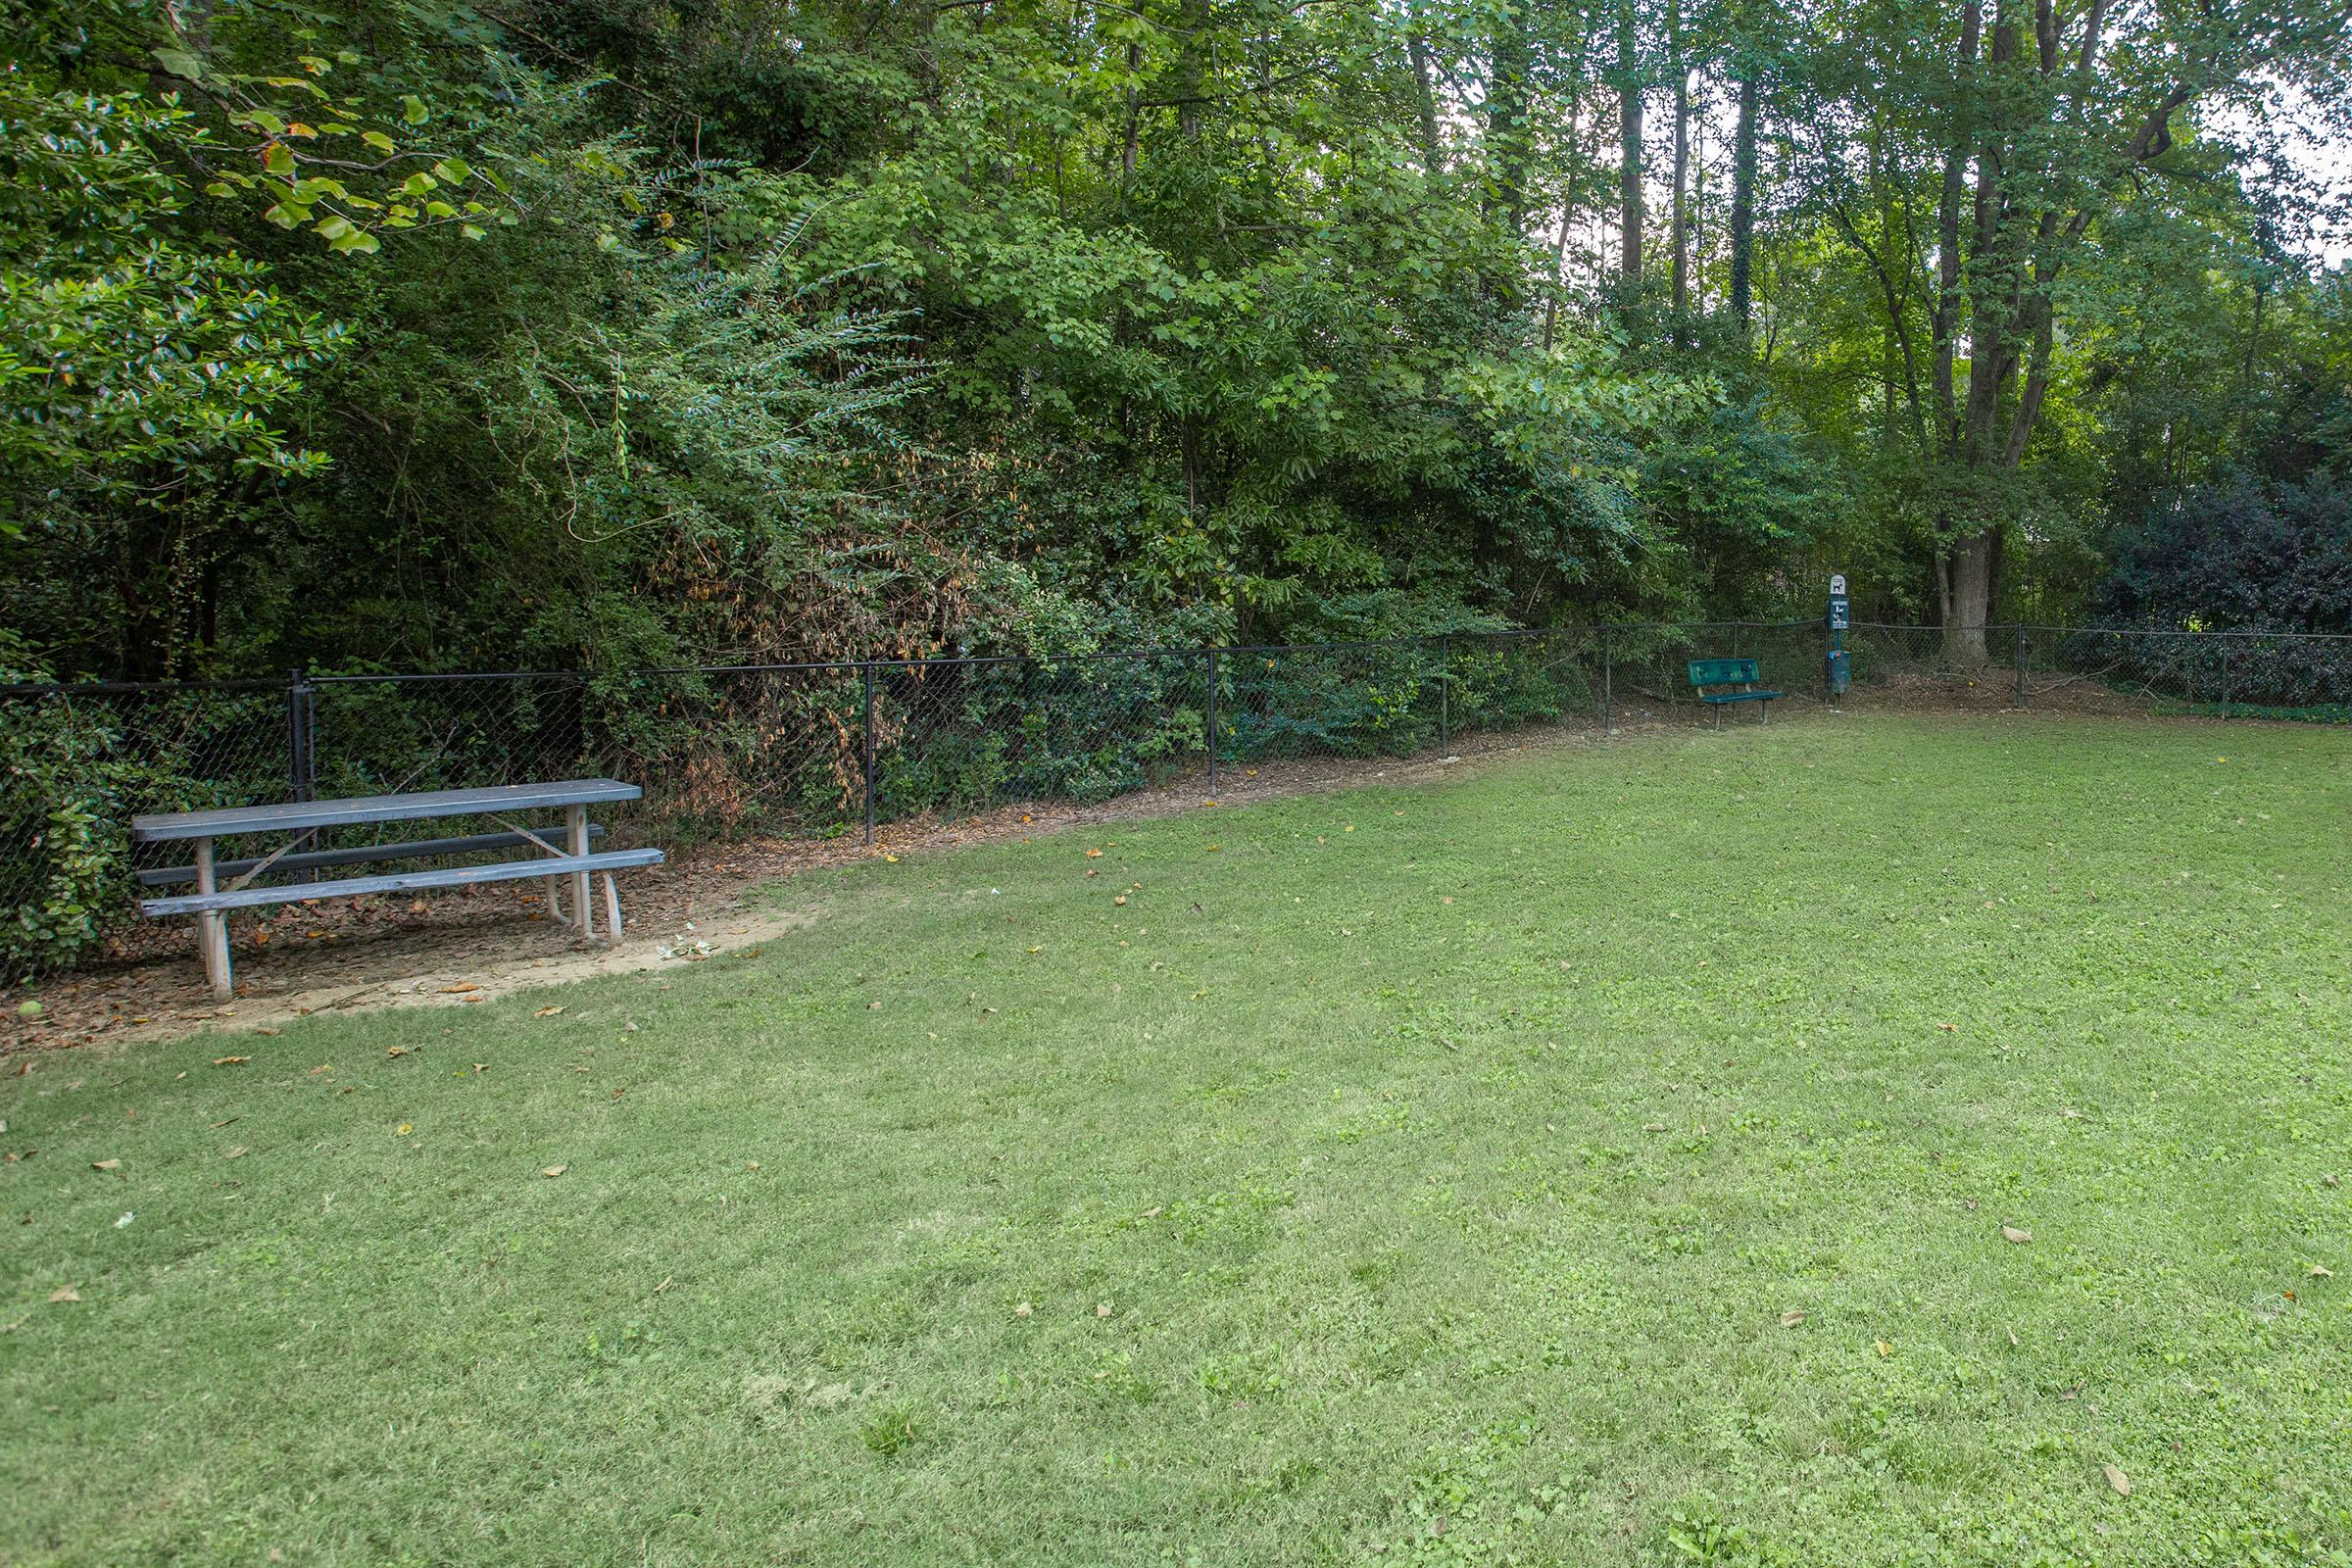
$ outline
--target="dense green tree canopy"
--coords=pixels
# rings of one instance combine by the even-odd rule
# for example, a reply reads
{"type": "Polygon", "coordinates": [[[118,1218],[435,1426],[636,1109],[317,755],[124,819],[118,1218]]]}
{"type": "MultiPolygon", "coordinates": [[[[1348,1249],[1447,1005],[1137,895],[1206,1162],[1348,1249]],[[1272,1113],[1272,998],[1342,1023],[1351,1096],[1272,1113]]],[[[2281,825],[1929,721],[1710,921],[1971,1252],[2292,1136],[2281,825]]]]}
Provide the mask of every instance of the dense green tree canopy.
{"type": "Polygon", "coordinates": [[[1847,569],[1873,613],[1939,616],[1962,648],[1989,617],[2066,618],[2121,602],[2102,582],[2185,497],[2200,518],[2340,510],[2352,432],[2352,273],[2320,260],[2345,215],[2315,147],[2352,145],[2345,14],[2337,0],[2172,7],[2103,0],[1649,0],[1532,9],[1503,0],[360,0],[332,5],[2,1],[14,64],[0,78],[0,556],[15,605],[0,662],[24,672],[147,676],[332,667],[569,666],[1443,630],[1457,625],[1811,609],[1822,571],[1847,569]]]}

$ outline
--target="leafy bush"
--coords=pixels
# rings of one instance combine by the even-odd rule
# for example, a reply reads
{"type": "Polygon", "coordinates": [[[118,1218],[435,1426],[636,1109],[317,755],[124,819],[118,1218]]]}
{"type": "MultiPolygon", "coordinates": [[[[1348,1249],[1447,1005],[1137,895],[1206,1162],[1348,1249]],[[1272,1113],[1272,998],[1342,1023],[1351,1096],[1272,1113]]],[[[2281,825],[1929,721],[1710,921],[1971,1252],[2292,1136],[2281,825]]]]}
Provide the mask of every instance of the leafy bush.
{"type": "Polygon", "coordinates": [[[2352,492],[2323,472],[2298,483],[2266,484],[2247,478],[2186,491],[2116,542],[2113,569],[2097,593],[2102,623],[2154,633],[2222,632],[2252,634],[2219,638],[2081,635],[2071,641],[2068,657],[2192,701],[2301,710],[2352,704],[2352,643],[2319,639],[2352,633],[2352,492]]]}
{"type": "Polygon", "coordinates": [[[133,913],[128,818],[139,812],[201,808],[281,797],[285,784],[283,698],[271,693],[241,694],[201,691],[0,699],[0,977],[18,978],[68,965],[100,948],[113,928],[133,913]]]}
{"type": "Polygon", "coordinates": [[[2300,483],[2265,484],[2246,478],[2186,491],[2114,543],[2112,572],[2097,590],[2096,606],[2102,624],[2163,626],[2170,629],[2352,633],[2352,491],[2322,472],[2300,483]]]}

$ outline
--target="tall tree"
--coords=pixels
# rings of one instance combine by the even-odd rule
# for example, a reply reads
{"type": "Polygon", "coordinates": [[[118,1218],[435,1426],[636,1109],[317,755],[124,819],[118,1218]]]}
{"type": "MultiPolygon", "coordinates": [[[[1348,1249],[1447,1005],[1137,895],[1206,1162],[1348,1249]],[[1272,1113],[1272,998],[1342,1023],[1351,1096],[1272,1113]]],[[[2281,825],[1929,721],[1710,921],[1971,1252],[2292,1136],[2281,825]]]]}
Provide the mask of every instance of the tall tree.
{"type": "Polygon", "coordinates": [[[1634,0],[1619,0],[1617,19],[1617,46],[1616,67],[1620,113],[1620,275],[1632,292],[1638,289],[1642,276],[1645,209],[1643,154],[1644,78],[1634,0]]]}
{"type": "Polygon", "coordinates": [[[1756,65],[1751,57],[1738,62],[1736,119],[1733,149],[1733,185],[1728,222],[1729,263],[1728,305],[1733,318],[1743,329],[1750,323],[1755,226],[1755,193],[1758,171],[1758,128],[1759,95],[1756,65]]]}

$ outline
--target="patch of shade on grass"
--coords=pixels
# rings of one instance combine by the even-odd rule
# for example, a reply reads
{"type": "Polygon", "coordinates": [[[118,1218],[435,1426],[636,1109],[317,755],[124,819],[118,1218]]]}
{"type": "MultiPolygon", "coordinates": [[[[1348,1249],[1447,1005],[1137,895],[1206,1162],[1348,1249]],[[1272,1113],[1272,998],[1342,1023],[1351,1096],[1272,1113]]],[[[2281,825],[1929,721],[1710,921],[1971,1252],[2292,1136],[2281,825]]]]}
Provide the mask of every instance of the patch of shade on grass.
{"type": "Polygon", "coordinates": [[[1494,764],[1427,789],[1323,796],[855,868],[779,890],[824,918],[760,953],[457,1011],[331,1018],[119,1054],[55,1054],[0,1087],[9,1241],[0,1269],[0,1558],[24,1563],[1155,1562],[1923,1563],[2344,1561],[2352,1537],[2352,750],[2329,732],[2102,722],[1827,718],[1494,764]]]}

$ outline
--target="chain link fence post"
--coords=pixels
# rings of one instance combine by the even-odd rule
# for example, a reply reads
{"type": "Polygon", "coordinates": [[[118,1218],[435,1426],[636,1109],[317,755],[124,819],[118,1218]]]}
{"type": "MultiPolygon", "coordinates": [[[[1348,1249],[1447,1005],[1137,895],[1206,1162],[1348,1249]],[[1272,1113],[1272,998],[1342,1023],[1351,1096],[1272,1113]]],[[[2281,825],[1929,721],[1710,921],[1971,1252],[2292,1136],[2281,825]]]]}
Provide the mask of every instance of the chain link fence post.
{"type": "Polygon", "coordinates": [[[1605,624],[1601,628],[1601,646],[1603,665],[1603,686],[1601,711],[1604,740],[1613,730],[1613,652],[1611,628],[1605,624]]]}
{"type": "Polygon", "coordinates": [[[1438,640],[1440,665],[1438,675],[1440,703],[1441,760],[1450,756],[1450,637],[1441,636],[1438,640]]]}
{"type": "Polygon", "coordinates": [[[315,746],[316,688],[299,668],[289,671],[286,700],[288,769],[290,798],[300,803],[316,799],[318,778],[315,746]]]}
{"type": "Polygon", "coordinates": [[[2221,669],[2221,693],[2220,715],[2225,722],[2230,717],[2231,692],[2230,658],[2230,643],[2225,635],[2219,646],[2221,669]]]}
{"type": "MultiPolygon", "coordinates": [[[[292,801],[305,802],[317,799],[318,773],[315,740],[317,689],[300,667],[289,670],[286,701],[289,796],[292,801]]],[[[307,884],[319,880],[317,871],[306,869],[292,872],[290,880],[307,884]]]]}
{"type": "Polygon", "coordinates": [[[874,721],[875,669],[871,662],[861,665],[862,681],[862,774],[864,803],[864,843],[870,847],[875,841],[876,808],[876,745],[874,721]]]}
{"type": "Polygon", "coordinates": [[[1212,647],[1205,650],[1207,668],[1207,688],[1205,710],[1205,737],[1208,772],[1208,797],[1214,798],[1217,785],[1217,703],[1218,663],[1216,650],[1212,647]]]}
{"type": "Polygon", "coordinates": [[[2014,677],[2015,705],[2021,711],[2027,708],[2027,629],[2022,620],[2015,629],[2014,677]]]}

